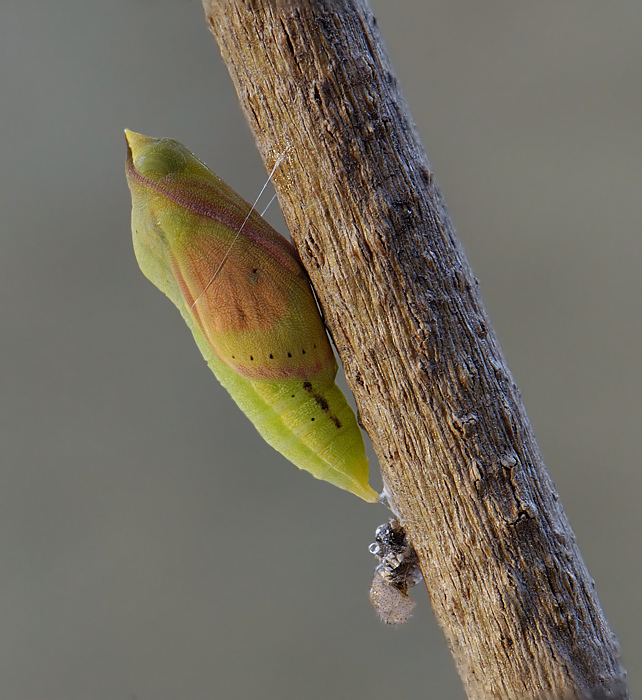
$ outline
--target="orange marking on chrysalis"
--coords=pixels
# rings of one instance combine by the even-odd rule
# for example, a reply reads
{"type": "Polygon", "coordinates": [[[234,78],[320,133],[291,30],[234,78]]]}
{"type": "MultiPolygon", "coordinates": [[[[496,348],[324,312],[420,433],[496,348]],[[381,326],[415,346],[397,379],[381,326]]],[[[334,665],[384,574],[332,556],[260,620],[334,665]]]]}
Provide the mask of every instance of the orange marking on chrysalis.
{"type": "Polygon", "coordinates": [[[186,300],[195,318],[208,338],[213,334],[232,332],[271,331],[277,322],[285,316],[289,302],[287,290],[266,274],[254,276],[254,284],[248,284],[248,278],[256,267],[241,251],[232,251],[226,265],[220,269],[215,280],[203,295],[202,290],[208,284],[215,269],[213,262],[220,260],[226,247],[211,237],[193,235],[189,246],[182,246],[175,258],[174,270],[186,300]],[[194,305],[194,300],[201,294],[199,303],[194,305]]]}

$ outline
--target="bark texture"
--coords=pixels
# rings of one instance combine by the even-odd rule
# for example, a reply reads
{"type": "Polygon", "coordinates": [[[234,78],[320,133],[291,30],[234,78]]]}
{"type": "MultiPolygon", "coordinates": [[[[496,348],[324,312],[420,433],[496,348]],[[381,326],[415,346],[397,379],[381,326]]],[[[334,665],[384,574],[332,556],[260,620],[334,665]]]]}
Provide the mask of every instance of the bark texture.
{"type": "Polygon", "coordinates": [[[545,468],[524,409],[481,300],[478,285],[461,248],[377,30],[376,22],[365,0],[203,0],[210,27],[216,37],[266,165],[270,168],[280,153],[288,151],[274,178],[279,200],[297,248],[311,278],[360,411],[361,420],[379,456],[387,492],[415,546],[436,615],[447,638],[469,699],[628,698],[616,640],[608,627],[555,488],[545,468]]]}

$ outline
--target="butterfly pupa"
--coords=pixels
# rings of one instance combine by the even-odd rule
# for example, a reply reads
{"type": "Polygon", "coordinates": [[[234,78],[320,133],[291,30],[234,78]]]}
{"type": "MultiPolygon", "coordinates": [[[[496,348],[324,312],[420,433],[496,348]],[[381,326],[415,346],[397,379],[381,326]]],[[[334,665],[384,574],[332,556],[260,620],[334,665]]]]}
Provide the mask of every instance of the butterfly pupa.
{"type": "Polygon", "coordinates": [[[244,200],[183,145],[172,139],[156,139],[125,130],[128,145],[126,173],[132,199],[132,231],[135,254],[143,274],[172,300],[181,312],[211,370],[266,441],[299,468],[373,503],[379,496],[368,484],[368,462],[356,417],[335,382],[338,366],[307,277],[292,244],[275,230],[244,200]]]}

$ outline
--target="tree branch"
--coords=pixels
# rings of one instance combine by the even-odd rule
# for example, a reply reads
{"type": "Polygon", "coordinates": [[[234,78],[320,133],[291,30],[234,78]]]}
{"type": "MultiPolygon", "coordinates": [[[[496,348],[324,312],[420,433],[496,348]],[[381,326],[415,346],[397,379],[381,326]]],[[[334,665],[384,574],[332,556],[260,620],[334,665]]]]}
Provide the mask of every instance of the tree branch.
{"type": "Polygon", "coordinates": [[[444,631],[470,699],[503,699],[628,697],[615,639],[609,630],[565,514],[541,458],[528,419],[481,300],[477,284],[452,226],[366,0],[204,0],[206,12],[266,165],[271,168],[278,155],[289,149],[275,182],[283,213],[317,294],[360,410],[361,420],[379,456],[386,490],[415,547],[437,617],[444,631]]]}

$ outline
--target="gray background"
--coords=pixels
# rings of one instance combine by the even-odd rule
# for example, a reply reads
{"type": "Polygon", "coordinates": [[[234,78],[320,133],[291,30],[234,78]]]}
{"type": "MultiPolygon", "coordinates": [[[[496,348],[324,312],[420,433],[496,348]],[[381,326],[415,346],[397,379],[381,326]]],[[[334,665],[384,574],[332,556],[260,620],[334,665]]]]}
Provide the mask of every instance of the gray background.
{"type": "MultiPolygon", "coordinates": [[[[177,312],[139,273],[131,248],[123,127],[183,141],[248,199],[253,199],[266,177],[197,0],[4,0],[0,23],[1,177],[0,300],[2,421],[0,485],[0,697],[4,700],[193,700],[209,698],[315,698],[464,697],[424,592],[417,590],[418,612],[405,629],[391,630],[378,623],[366,596],[374,563],[366,548],[386,512],[299,472],[265,445],[208,371],[177,312]]],[[[642,160],[642,5],[638,2],[395,1],[378,0],[374,7],[401,81],[539,438],[611,624],[620,639],[633,691],[642,692],[640,396],[642,160]]]]}

